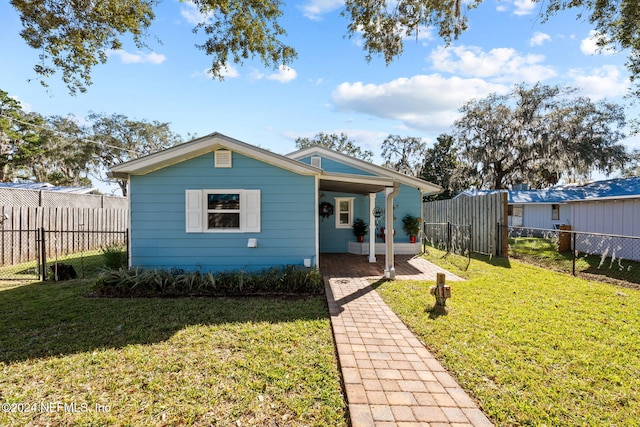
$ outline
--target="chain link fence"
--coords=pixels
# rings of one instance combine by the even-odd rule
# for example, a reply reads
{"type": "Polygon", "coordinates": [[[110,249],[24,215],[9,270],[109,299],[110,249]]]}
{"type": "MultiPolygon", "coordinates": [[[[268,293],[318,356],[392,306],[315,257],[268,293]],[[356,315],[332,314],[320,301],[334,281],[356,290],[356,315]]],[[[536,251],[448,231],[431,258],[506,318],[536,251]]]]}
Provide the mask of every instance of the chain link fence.
{"type": "Polygon", "coordinates": [[[127,264],[128,231],[94,231],[90,230],[62,231],[48,230],[41,228],[22,230],[0,230],[0,281],[9,281],[60,280],[72,278],[85,278],[93,275],[103,268],[116,268],[127,264]]]}
{"type": "Polygon", "coordinates": [[[624,282],[635,287],[640,286],[640,236],[631,236],[575,231],[568,229],[549,229],[514,227],[502,226],[509,237],[509,253],[510,257],[521,259],[525,261],[578,276],[600,280],[624,282]]]}

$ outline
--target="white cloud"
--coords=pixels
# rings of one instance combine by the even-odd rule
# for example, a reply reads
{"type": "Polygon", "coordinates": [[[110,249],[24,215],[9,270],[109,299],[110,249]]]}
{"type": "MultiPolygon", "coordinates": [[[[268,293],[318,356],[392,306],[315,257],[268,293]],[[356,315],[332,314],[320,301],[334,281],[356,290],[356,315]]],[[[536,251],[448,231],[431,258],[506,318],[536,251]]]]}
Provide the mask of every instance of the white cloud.
{"type": "Polygon", "coordinates": [[[273,80],[277,81],[281,83],[285,83],[289,82],[293,80],[297,77],[297,72],[292,68],[282,65],[281,65],[276,73],[273,73],[266,76],[266,79],[273,80]]]}
{"type": "Polygon", "coordinates": [[[482,98],[493,92],[504,93],[508,91],[509,87],[490,83],[478,78],[466,79],[456,77],[446,78],[436,74],[415,76],[411,78],[401,78],[383,84],[343,83],[338,86],[332,95],[332,102],[338,110],[347,111],[352,111],[381,118],[401,121],[410,128],[426,130],[446,130],[458,116],[457,110],[467,101],[474,98],[482,98]]]}
{"type": "Polygon", "coordinates": [[[595,30],[590,30],[588,37],[581,41],[580,48],[583,54],[588,55],[595,55],[599,54],[608,55],[612,55],[616,53],[614,48],[609,46],[602,48],[597,45],[597,42],[600,37],[600,33],[595,30]]]}
{"type": "Polygon", "coordinates": [[[513,48],[495,48],[485,53],[481,48],[473,46],[460,46],[451,48],[440,47],[432,51],[430,58],[435,70],[465,76],[486,78],[490,77],[501,82],[522,82],[533,83],[550,78],[556,75],[554,69],[548,66],[541,65],[545,58],[543,55],[521,55],[513,48]]]}
{"type": "Polygon", "coordinates": [[[535,8],[539,6],[538,2],[531,0],[514,0],[514,4],[515,8],[514,14],[519,16],[531,14],[535,8]]]}
{"type": "Polygon", "coordinates": [[[541,46],[544,42],[551,41],[551,36],[545,33],[539,32],[535,32],[531,39],[530,38],[529,45],[532,46],[541,46]]]}
{"type": "Polygon", "coordinates": [[[201,23],[206,22],[214,15],[210,12],[206,14],[201,13],[197,5],[190,1],[187,0],[181,3],[180,13],[183,18],[189,23],[193,25],[197,25],[201,23]]]}
{"type": "Polygon", "coordinates": [[[343,6],[344,2],[343,0],[311,0],[298,7],[302,10],[304,16],[312,20],[318,20],[322,19],[322,15],[331,12],[340,8],[343,6]]]}
{"type": "Polygon", "coordinates": [[[121,62],[126,64],[137,63],[141,63],[160,64],[166,60],[166,56],[165,55],[152,52],[146,54],[144,53],[130,53],[123,50],[109,50],[107,53],[108,56],[116,56],[120,58],[121,62]]]}
{"type": "Polygon", "coordinates": [[[625,95],[629,88],[629,82],[627,78],[623,76],[618,67],[613,65],[605,65],[600,68],[594,69],[588,74],[579,69],[573,69],[569,71],[569,76],[574,82],[570,85],[579,88],[580,92],[594,100],[625,95]]]}

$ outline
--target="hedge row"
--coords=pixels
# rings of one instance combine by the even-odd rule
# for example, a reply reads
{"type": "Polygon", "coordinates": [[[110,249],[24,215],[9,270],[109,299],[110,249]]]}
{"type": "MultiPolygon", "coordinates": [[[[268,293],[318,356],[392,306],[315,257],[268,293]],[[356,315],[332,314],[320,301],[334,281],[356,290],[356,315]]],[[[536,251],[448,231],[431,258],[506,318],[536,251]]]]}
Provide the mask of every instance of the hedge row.
{"type": "Polygon", "coordinates": [[[193,296],[233,296],[256,295],[313,294],[321,294],[324,288],[319,269],[296,266],[282,266],[253,272],[231,271],[214,273],[173,269],[168,270],[162,269],[124,268],[106,271],[100,275],[93,289],[93,295],[110,297],[193,296]]]}

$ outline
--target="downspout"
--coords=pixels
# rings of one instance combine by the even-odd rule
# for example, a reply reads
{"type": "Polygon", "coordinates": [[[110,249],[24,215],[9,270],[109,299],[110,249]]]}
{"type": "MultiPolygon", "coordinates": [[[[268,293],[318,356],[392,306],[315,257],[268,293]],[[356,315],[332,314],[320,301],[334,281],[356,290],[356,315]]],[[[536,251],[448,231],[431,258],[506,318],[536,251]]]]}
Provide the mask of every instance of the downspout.
{"type": "Polygon", "coordinates": [[[393,242],[394,238],[393,233],[393,226],[394,216],[393,199],[399,194],[399,184],[394,181],[394,187],[385,187],[385,232],[386,236],[385,239],[386,243],[385,260],[385,278],[395,280],[394,253],[393,242]]]}

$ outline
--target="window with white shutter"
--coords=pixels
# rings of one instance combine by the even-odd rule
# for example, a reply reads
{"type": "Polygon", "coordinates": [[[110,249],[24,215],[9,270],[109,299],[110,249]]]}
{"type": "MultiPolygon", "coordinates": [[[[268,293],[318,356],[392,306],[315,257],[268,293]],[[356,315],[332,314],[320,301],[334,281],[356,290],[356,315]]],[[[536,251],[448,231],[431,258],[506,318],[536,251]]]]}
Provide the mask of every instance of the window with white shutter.
{"type": "Polygon", "coordinates": [[[260,190],[186,190],[186,232],[190,233],[201,232],[260,232],[261,225],[260,218],[260,190]]]}

